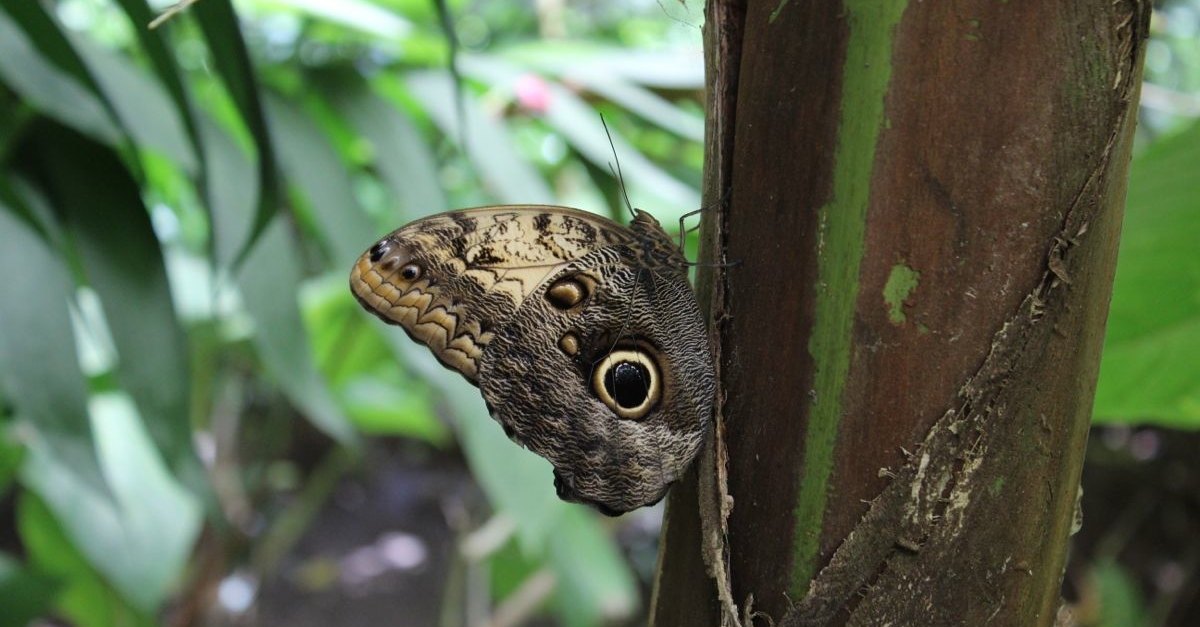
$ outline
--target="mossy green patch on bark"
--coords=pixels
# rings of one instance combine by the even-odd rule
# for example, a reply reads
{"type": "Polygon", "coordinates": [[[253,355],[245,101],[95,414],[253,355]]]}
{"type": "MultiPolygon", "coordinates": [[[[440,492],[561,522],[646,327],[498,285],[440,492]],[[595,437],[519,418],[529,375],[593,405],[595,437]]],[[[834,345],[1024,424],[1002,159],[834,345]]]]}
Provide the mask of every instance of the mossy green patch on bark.
{"type": "Polygon", "coordinates": [[[904,302],[918,286],[920,274],[902,262],[893,266],[883,289],[883,297],[888,310],[888,317],[891,322],[898,325],[908,321],[903,309],[904,302]]]}
{"type": "Polygon", "coordinates": [[[885,122],[884,99],[891,79],[894,30],[907,6],[907,1],[845,0],[848,35],[835,154],[831,201],[818,210],[821,228],[814,324],[808,348],[815,364],[814,384],[796,505],[790,590],[801,599],[816,568],[836,437],[843,406],[842,396],[849,371],[854,313],[859,287],[859,273],[864,247],[865,226],[878,135],[885,122]]]}

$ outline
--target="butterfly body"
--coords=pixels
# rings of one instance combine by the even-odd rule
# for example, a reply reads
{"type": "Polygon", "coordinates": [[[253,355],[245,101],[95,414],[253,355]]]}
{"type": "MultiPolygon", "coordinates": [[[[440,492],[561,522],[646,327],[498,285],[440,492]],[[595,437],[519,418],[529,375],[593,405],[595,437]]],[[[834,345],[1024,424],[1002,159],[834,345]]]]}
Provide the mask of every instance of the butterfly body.
{"type": "Polygon", "coordinates": [[[628,227],[585,212],[557,206],[493,206],[445,213],[416,221],[386,236],[359,258],[351,273],[351,289],[366,308],[429,347],[444,365],[456,370],[480,388],[489,409],[509,437],[552,462],[556,488],[563,499],[590,503],[605,513],[615,514],[659,501],[670,484],[681,477],[701,445],[709,423],[714,391],[714,376],[703,318],[689,284],[683,254],[651,216],[640,210],[628,227]]]}

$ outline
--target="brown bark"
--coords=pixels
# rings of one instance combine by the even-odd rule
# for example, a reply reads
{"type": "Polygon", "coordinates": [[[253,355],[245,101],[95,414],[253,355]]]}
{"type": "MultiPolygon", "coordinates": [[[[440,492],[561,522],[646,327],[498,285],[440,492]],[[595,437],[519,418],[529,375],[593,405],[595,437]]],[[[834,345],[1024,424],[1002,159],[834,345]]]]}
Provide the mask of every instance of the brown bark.
{"type": "Polygon", "coordinates": [[[1140,2],[811,2],[741,3],[710,0],[706,28],[709,93],[708,200],[729,199],[721,214],[705,220],[709,258],[740,263],[705,276],[721,379],[716,434],[690,485],[675,490],[669,501],[652,621],[657,626],[737,623],[753,594],[753,609],[790,625],[960,624],[1049,625],[1054,621],[1113,273],[1149,6],[1140,2]]]}

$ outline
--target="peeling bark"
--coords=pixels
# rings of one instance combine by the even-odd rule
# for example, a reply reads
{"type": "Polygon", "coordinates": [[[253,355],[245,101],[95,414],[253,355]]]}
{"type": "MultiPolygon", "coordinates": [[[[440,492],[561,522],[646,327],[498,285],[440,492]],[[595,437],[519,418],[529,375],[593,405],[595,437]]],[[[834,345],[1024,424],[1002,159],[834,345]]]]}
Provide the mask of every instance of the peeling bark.
{"type": "MultiPolygon", "coordinates": [[[[731,504],[726,486],[727,453],[723,413],[728,397],[720,392],[714,412],[714,432],[691,470],[668,495],[649,622],[653,625],[741,625],[732,590],[728,564],[728,517],[731,504]]],[[[728,229],[728,202],[731,176],[736,99],[746,0],[723,1],[710,1],[706,3],[704,35],[707,92],[704,206],[720,208],[702,221],[701,257],[719,264],[701,270],[698,290],[700,303],[716,314],[708,328],[719,380],[723,369],[724,333],[728,320],[720,313],[728,310],[725,274],[732,263],[725,254],[728,229]]]]}

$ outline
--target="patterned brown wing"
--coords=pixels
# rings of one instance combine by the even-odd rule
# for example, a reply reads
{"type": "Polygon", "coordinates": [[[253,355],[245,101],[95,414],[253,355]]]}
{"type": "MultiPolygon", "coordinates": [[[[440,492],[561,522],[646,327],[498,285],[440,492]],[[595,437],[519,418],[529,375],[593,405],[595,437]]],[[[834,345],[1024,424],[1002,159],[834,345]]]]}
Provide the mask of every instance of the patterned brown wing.
{"type": "Polygon", "coordinates": [[[629,228],[578,210],[544,206],[486,207],[438,215],[412,223],[383,238],[358,260],[350,277],[351,289],[364,307],[432,349],[437,358],[479,386],[490,411],[508,436],[552,462],[557,493],[564,499],[592,504],[605,513],[616,514],[658,501],[692,462],[707,433],[714,394],[714,372],[703,318],[687,280],[683,255],[651,216],[638,210],[629,228]]]}
{"type": "Polygon", "coordinates": [[[490,410],[511,438],[549,460],[554,467],[555,486],[561,499],[589,503],[610,516],[657,502],[689,466],[703,442],[711,419],[715,380],[703,317],[673,245],[648,216],[632,226],[639,235],[639,246],[618,246],[597,250],[565,266],[526,299],[509,324],[497,329],[480,364],[480,387],[490,410]]]}
{"type": "Polygon", "coordinates": [[[485,207],[439,214],[408,224],[381,239],[358,259],[351,272],[350,288],[364,307],[388,323],[400,325],[415,340],[429,347],[443,364],[458,371],[473,382],[477,381],[479,360],[495,329],[510,319],[528,295],[561,266],[598,248],[632,242],[634,236],[624,227],[594,214],[563,207],[530,205],[485,207]]]}

